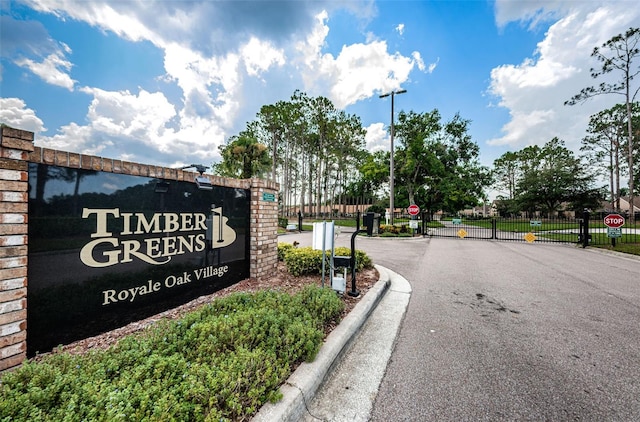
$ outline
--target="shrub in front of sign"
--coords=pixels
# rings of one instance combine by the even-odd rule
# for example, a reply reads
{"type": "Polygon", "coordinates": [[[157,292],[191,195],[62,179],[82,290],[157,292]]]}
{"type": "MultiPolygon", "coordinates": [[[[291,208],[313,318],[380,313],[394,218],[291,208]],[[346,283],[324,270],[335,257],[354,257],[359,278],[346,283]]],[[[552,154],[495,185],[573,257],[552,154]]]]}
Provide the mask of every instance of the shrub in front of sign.
{"type": "MultiPolygon", "coordinates": [[[[374,265],[371,259],[364,251],[356,249],[355,253],[356,261],[356,271],[360,271],[366,268],[370,268],[374,265]]],[[[351,249],[346,247],[337,247],[334,251],[334,255],[339,256],[351,256],[351,249]]]]}
{"type": "Polygon", "coordinates": [[[322,270],[322,251],[314,249],[310,247],[303,247],[301,248],[296,248],[289,251],[284,257],[284,261],[286,265],[288,272],[295,276],[299,276],[307,274],[320,274],[322,270]]]}
{"type": "Polygon", "coordinates": [[[161,322],[139,333],[125,337],[118,344],[103,351],[91,351],[83,355],[74,355],[64,352],[46,355],[2,376],[0,387],[0,420],[24,421],[142,420],[163,421],[167,420],[204,421],[247,420],[267,401],[277,401],[282,397],[278,389],[300,362],[314,359],[320,347],[327,325],[336,323],[344,307],[342,300],[331,290],[308,286],[295,295],[266,291],[251,294],[239,293],[217,300],[178,320],[161,322]]]}
{"type": "Polygon", "coordinates": [[[412,229],[406,224],[403,224],[399,226],[393,225],[389,225],[381,224],[379,230],[379,237],[413,237],[412,229]]]}
{"type": "Polygon", "coordinates": [[[397,226],[388,224],[381,224],[379,228],[379,235],[382,235],[381,236],[386,233],[397,235],[400,231],[400,228],[397,226]]]}
{"type": "Polygon", "coordinates": [[[279,242],[277,246],[277,250],[278,260],[280,261],[284,261],[287,253],[292,250],[296,247],[294,244],[282,242],[279,242]]]}
{"type": "MultiPolygon", "coordinates": [[[[278,244],[279,256],[281,248],[283,252],[282,256],[288,270],[292,275],[297,276],[322,273],[322,252],[319,250],[315,250],[311,247],[306,247],[298,248],[286,246],[283,244],[278,244]]],[[[360,271],[365,268],[370,268],[372,265],[372,261],[365,252],[356,249],[356,271],[360,271]]],[[[351,256],[351,249],[346,247],[336,247],[334,250],[334,255],[339,256],[351,256]]]]}

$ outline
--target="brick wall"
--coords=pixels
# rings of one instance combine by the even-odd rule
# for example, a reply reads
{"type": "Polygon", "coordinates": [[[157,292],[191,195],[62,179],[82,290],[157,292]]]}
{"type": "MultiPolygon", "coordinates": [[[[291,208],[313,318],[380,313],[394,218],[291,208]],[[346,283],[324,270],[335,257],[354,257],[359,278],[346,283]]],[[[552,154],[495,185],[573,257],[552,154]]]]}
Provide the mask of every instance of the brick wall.
{"type": "Polygon", "coordinates": [[[0,143],[0,371],[20,364],[26,357],[27,299],[27,247],[28,199],[27,195],[28,185],[28,154],[34,150],[33,133],[14,129],[3,126],[0,143]]]}
{"type": "MultiPolygon", "coordinates": [[[[53,165],[181,181],[192,180],[198,174],[180,170],[44,148],[34,146],[34,133],[2,126],[0,145],[0,372],[19,365],[26,357],[27,304],[28,226],[28,162],[53,165]]],[[[251,190],[250,234],[250,277],[259,279],[269,276],[277,266],[277,201],[269,200],[277,196],[278,187],[276,183],[259,179],[230,179],[217,176],[206,175],[214,185],[251,190]]]]}

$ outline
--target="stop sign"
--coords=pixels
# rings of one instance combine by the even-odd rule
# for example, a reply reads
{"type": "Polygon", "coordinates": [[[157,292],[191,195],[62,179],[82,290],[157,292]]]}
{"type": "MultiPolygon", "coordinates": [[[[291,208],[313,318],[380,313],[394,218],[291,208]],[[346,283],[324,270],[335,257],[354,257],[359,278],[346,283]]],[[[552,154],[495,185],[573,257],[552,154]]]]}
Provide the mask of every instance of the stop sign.
{"type": "Polygon", "coordinates": [[[420,209],[417,205],[413,204],[407,208],[408,213],[413,216],[418,215],[420,211],[420,209]]]}
{"type": "Polygon", "coordinates": [[[618,214],[608,214],[604,219],[604,223],[607,227],[614,228],[618,228],[624,225],[625,221],[624,217],[618,214]]]}

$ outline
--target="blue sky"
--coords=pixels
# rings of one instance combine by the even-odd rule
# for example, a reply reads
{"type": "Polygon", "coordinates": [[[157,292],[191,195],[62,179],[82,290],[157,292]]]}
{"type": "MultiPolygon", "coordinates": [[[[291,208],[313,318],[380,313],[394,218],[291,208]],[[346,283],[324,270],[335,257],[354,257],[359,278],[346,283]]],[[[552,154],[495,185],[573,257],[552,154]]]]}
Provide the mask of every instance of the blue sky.
{"type": "Polygon", "coordinates": [[[557,136],[577,152],[590,115],[622,100],[616,96],[602,96],[572,108],[562,104],[582,88],[594,84],[588,70],[597,64],[590,56],[592,48],[631,27],[640,27],[640,10],[635,0],[539,1],[358,1],[354,0],[278,1],[156,1],[0,0],[0,122],[36,133],[36,145],[113,158],[167,166],[218,161],[218,146],[251,122],[262,105],[289,99],[295,89],[330,98],[336,106],[360,117],[366,129],[369,150],[389,149],[390,98],[380,99],[379,94],[406,88],[407,93],[395,97],[395,110],[425,112],[437,108],[446,121],[458,113],[471,121],[470,133],[481,149],[481,163],[488,165],[505,152],[544,143],[557,136]]]}

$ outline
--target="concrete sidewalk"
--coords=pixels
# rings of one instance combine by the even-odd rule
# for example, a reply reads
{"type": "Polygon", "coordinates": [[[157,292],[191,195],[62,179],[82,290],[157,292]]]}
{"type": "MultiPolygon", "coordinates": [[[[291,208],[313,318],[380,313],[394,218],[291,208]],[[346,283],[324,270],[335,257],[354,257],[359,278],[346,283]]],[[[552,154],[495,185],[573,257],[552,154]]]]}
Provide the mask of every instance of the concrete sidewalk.
{"type": "Polygon", "coordinates": [[[343,321],[330,333],[313,363],[302,363],[281,388],[284,398],[277,403],[264,405],[252,420],[256,422],[295,421],[366,421],[374,401],[410,298],[411,288],[406,279],[383,267],[376,266],[381,279],[371,288],[343,321]]]}

